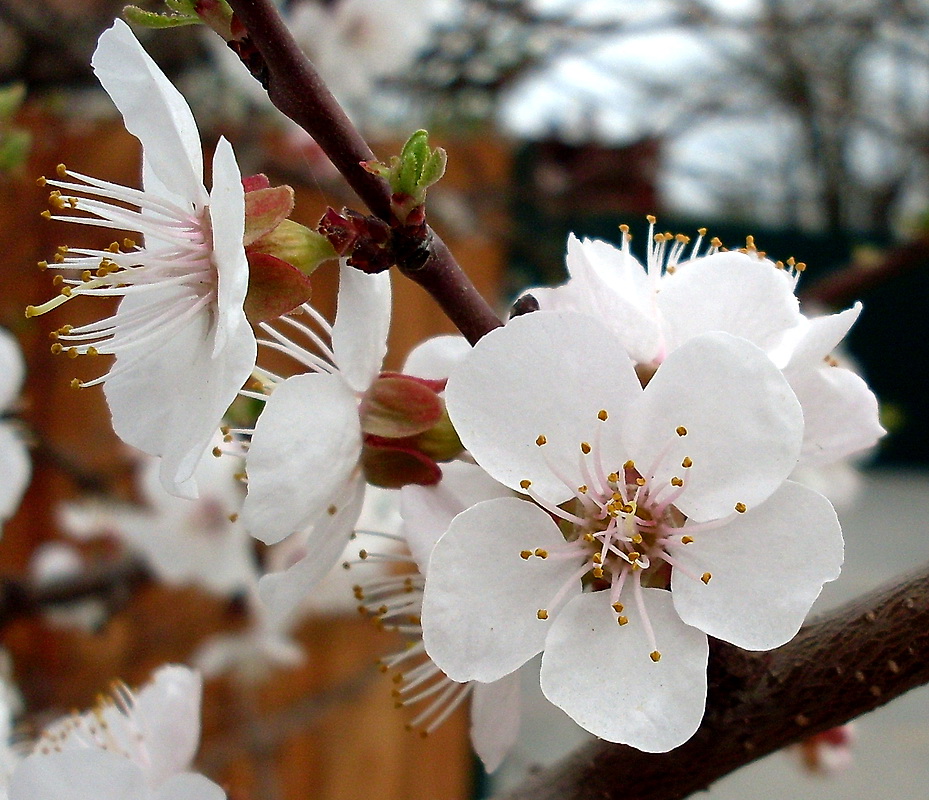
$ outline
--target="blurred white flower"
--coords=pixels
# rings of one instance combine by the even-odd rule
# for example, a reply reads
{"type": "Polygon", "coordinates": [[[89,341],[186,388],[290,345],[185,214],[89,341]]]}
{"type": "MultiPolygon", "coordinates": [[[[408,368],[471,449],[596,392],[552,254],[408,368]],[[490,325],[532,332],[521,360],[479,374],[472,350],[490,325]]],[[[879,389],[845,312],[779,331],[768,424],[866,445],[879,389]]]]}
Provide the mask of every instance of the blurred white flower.
{"type": "Polygon", "coordinates": [[[105,699],[93,710],[64,718],[47,728],[35,744],[32,753],[15,768],[8,787],[9,800],[97,800],[115,798],[122,800],[222,800],[226,795],[215,783],[188,771],[199,744],[202,682],[198,674],[181,666],[164,666],[156,672],[152,682],[135,695],[122,685],[116,687],[111,701],[105,699]]]}
{"type": "MultiPolygon", "coordinates": [[[[177,497],[166,492],[160,483],[158,459],[146,459],[140,471],[139,484],[145,507],[95,501],[74,502],[61,506],[59,517],[64,531],[81,540],[110,534],[123,541],[129,549],[141,556],[159,579],[169,584],[193,584],[217,595],[227,595],[250,590],[258,579],[257,565],[251,537],[236,517],[242,504],[243,492],[238,473],[242,466],[236,458],[229,456],[217,457],[209,450],[200,460],[192,476],[200,486],[200,497],[194,500],[177,497]]],[[[222,441],[218,434],[212,442],[219,449],[222,441]]]]}
{"type": "Polygon", "coordinates": [[[23,383],[25,367],[19,344],[9,332],[0,328],[0,416],[0,447],[4,468],[4,478],[0,485],[0,523],[10,518],[18,508],[31,477],[31,463],[27,449],[15,424],[6,417],[13,411],[23,383]]]}

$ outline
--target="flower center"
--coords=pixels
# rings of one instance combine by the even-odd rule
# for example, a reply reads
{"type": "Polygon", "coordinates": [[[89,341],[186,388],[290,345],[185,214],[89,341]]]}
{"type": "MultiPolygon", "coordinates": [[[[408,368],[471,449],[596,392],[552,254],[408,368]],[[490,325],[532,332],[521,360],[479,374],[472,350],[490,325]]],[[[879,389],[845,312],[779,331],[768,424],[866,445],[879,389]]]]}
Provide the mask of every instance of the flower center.
{"type": "Polygon", "coordinates": [[[216,302],[217,276],[213,262],[211,221],[208,209],[185,208],[151,192],[133,189],[70,171],[61,163],[57,169],[58,180],[39,178],[39,185],[56,187],[49,196],[50,207],[58,211],[69,210],[87,212],[87,216],[56,215],[46,210],[43,217],[105,228],[140,233],[147,242],[143,247],[128,237],[101,250],[59,247],[51,264],[39,261],[40,268],[52,267],[62,272],[54,278],[54,284],[61,287],[60,294],[43,304],[26,308],[26,317],[43,315],[79,295],[102,297],[134,297],[147,301],[99,321],[78,327],[65,325],[52,333],[52,353],[71,356],[110,354],[123,357],[126,361],[99,378],[83,383],[74,379],[74,387],[97,385],[136,362],[141,355],[164,344],[200,312],[211,309],[216,302]]]}
{"type": "MultiPolygon", "coordinates": [[[[685,525],[687,517],[674,505],[687,489],[688,473],[695,463],[688,455],[682,458],[679,471],[668,480],[656,478],[657,472],[675,440],[689,435],[685,426],[678,426],[670,433],[668,444],[647,468],[629,460],[611,470],[605,465],[600,450],[599,426],[593,442],[580,442],[579,467],[586,483],[576,487],[561,478],[575,496],[558,506],[548,502],[533,490],[531,480],[522,480],[520,486],[534,501],[552,515],[564,535],[565,544],[554,551],[540,548],[520,551],[521,558],[553,558],[579,561],[579,568],[546,607],[538,610],[538,619],[548,619],[549,608],[556,607],[579,578],[585,590],[609,592],[609,602],[621,627],[629,623],[625,602],[630,594],[652,645],[651,657],[656,663],[661,656],[654,639],[642,599],[642,587],[670,590],[672,570],[678,570],[688,577],[708,585],[712,577],[711,572],[695,573],[682,566],[676,555],[679,549],[695,541],[693,535],[716,525],[710,523],[685,525]]],[[[548,441],[543,433],[535,441],[543,449],[548,441]]],[[[605,422],[609,416],[606,410],[598,412],[598,421],[605,422]]],[[[734,510],[743,514],[747,506],[738,502],[734,510]]],[[[553,473],[559,475],[553,464],[548,464],[553,473]]]]}

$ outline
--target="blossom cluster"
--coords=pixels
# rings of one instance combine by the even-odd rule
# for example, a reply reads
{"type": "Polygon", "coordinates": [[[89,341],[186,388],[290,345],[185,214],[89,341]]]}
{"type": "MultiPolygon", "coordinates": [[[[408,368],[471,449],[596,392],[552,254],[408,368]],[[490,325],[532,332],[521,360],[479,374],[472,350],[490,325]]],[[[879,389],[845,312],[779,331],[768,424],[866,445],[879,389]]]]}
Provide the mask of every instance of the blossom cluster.
{"type": "Polygon", "coordinates": [[[190,110],[124,25],[118,23],[101,37],[93,68],[144,148],[143,190],[129,189],[63,169],[49,183],[58,218],[133,232],[143,238],[102,250],[63,248],[55,266],[64,272],[62,295],[27,312],[39,314],[78,296],[121,296],[118,312],[95,324],[58,329],[56,348],[76,354],[116,356],[103,382],[117,432],[127,442],[159,459],[160,487],[148,481],[151,498],[166,490],[187,500],[152,499],[169,525],[131,515],[107,522],[144,550],[165,578],[191,580],[211,572],[208,588],[248,590],[278,638],[343,555],[353,535],[373,528],[380,544],[363,549],[350,572],[358,577],[351,602],[409,641],[383,664],[398,675],[397,702],[420,709],[410,725],[428,732],[470,698],[475,748],[491,770],[500,764],[518,729],[517,672],[541,652],[540,685],[547,699],[600,738],[659,753],[679,746],[695,733],[704,714],[710,637],[750,650],[774,649],[793,638],[824,584],[838,577],[844,551],[840,526],[831,501],[802,482],[804,476],[868,449],[882,436],[876,399],[862,379],[832,355],[862,309],[811,317],[801,312],[795,291],[802,264],[771,261],[753,245],[726,251],[718,241],[649,231],[644,265],[633,255],[629,230],[621,227],[621,243],[569,239],[565,285],[529,289],[539,308],[484,336],[472,349],[459,337],[441,337],[419,345],[399,373],[383,371],[392,305],[389,273],[366,274],[340,262],[338,310],[332,323],[307,302],[287,303],[283,314],[249,320],[243,305],[250,286],[245,192],[230,146],[221,139],[214,159],[212,192],[203,188],[200,140],[190,110]],[[245,483],[245,497],[226,493],[210,507],[213,535],[196,545],[187,513],[213,455],[231,467],[223,480],[245,483]],[[400,507],[396,520],[358,521],[376,489],[400,507]],[[256,421],[219,426],[237,394],[261,406],[256,421]],[[262,565],[248,557],[243,532],[271,547],[262,565]]]}

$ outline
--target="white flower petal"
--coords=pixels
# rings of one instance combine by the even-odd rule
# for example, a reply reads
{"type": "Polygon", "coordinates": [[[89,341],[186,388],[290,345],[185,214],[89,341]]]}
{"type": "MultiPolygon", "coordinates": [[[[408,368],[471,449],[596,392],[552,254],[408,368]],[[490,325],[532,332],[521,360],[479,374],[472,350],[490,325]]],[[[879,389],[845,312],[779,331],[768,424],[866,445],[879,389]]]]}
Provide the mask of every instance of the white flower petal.
{"type": "MultiPolygon", "coordinates": [[[[121,439],[147,453],[162,457],[162,482],[166,490],[179,496],[196,497],[196,490],[191,478],[222,417],[253,368],[256,350],[254,337],[247,326],[237,330],[220,354],[213,356],[211,313],[205,308],[173,335],[139,356],[131,354],[117,356],[114,374],[105,381],[104,390],[112,416],[114,429],[121,439]],[[135,360],[130,368],[117,371],[124,359],[135,360]]],[[[172,294],[182,297],[184,288],[165,287],[153,290],[142,296],[126,297],[120,302],[119,313],[129,314],[143,303],[164,299],[172,294]]]]}
{"type": "Polygon", "coordinates": [[[646,363],[652,361],[658,353],[661,340],[661,326],[656,304],[656,297],[644,268],[628,251],[624,251],[604,241],[586,239],[580,242],[572,233],[568,240],[566,262],[571,278],[570,282],[539,299],[541,308],[548,308],[555,295],[563,291],[569,292],[569,300],[559,302],[560,306],[596,316],[611,327],[632,359],[637,362],[646,363]]]}
{"type": "Polygon", "coordinates": [[[519,670],[491,683],[473,683],[472,689],[470,738],[475,751],[481,759],[487,772],[493,773],[516,742],[520,725],[521,686],[519,670]]]}
{"type": "Polygon", "coordinates": [[[657,663],[649,657],[653,649],[635,608],[630,608],[628,625],[618,626],[606,592],[585,593],[571,601],[556,619],[546,641],[541,670],[541,685],[544,695],[588,731],[608,741],[626,744],[647,752],[665,752],[687,741],[699,727],[705,709],[708,644],[706,635],[682,623],[675,612],[670,594],[660,589],[643,589],[643,599],[661,656],[657,663]]]}
{"type": "Polygon", "coordinates": [[[391,313],[391,288],[389,271],[370,275],[348,266],[343,258],[340,267],[340,282],[337,312],[332,333],[332,345],[336,365],[350,386],[358,392],[365,392],[380,372],[386,349],[391,313]]]}
{"type": "Polygon", "coordinates": [[[16,513],[31,478],[31,462],[28,451],[17,430],[11,424],[0,422],[0,455],[2,459],[4,475],[3,480],[0,484],[0,521],[4,521],[16,513]]]}
{"type": "Polygon", "coordinates": [[[96,749],[82,749],[31,755],[23,760],[13,773],[9,786],[9,800],[145,800],[148,794],[142,771],[135,763],[114,753],[96,749]]]}
{"type": "Polygon", "coordinates": [[[417,377],[435,380],[444,380],[450,375],[453,369],[471,351],[471,346],[463,336],[457,335],[440,335],[428,339],[416,346],[409,354],[403,368],[403,373],[417,377]]]}
{"type": "Polygon", "coordinates": [[[21,389],[25,375],[25,365],[20,347],[16,338],[5,329],[0,328],[0,411],[6,411],[10,409],[17,397],[21,389]]]}
{"type": "Polygon", "coordinates": [[[672,570],[672,597],[681,619],[711,635],[750,650],[767,650],[782,645],[794,636],[824,584],[838,577],[843,558],[842,532],[829,500],[810,489],[788,481],[763,504],[742,515],[736,515],[723,527],[693,535],[694,542],[676,548],[674,554],[683,567],[698,575],[707,570],[713,576],[706,584],[677,570],[672,570]]]}
{"type": "Polygon", "coordinates": [[[690,340],[671,353],[652,378],[640,399],[626,416],[623,432],[626,444],[640,472],[651,470],[657,485],[667,484],[673,476],[684,479],[684,491],[674,504],[689,517],[700,521],[728,516],[738,502],[752,507],[767,498],[795,467],[800,451],[803,429],[803,418],[799,403],[780,371],[759,348],[747,341],[724,333],[707,333],[690,340]],[[681,463],[688,456],[694,465],[685,471],[681,463]],[[683,437],[675,433],[679,426],[687,432],[683,437]]]}
{"type": "Polygon", "coordinates": [[[306,555],[284,571],[264,575],[259,582],[259,595],[269,611],[269,624],[281,625],[293,614],[308,597],[314,588],[338,562],[345,548],[360,513],[364,497],[364,480],[359,476],[348,486],[335,514],[326,516],[315,525],[309,533],[305,545],[306,555]]]}
{"type": "Polygon", "coordinates": [[[512,496],[512,492],[492,478],[478,466],[464,462],[451,462],[442,466],[442,480],[435,486],[406,485],[400,490],[404,537],[421,573],[425,575],[431,553],[436,541],[448,528],[453,518],[467,508],[485,500],[512,496]]]}
{"type": "Polygon", "coordinates": [[[253,536],[268,544],[276,543],[292,533],[310,526],[326,515],[328,507],[341,497],[358,465],[362,442],[356,395],[339,374],[312,373],[291,377],[274,390],[257,422],[246,462],[249,484],[242,512],[242,520],[253,536]]]}
{"type": "Polygon", "coordinates": [[[642,392],[630,360],[615,335],[597,319],[573,313],[539,311],[512,319],[507,325],[484,336],[449,378],[446,395],[447,407],[460,439],[481,466],[498,481],[518,491],[522,480],[532,480],[532,489],[551,502],[559,503],[575,495],[547,466],[552,463],[575,488],[584,482],[580,468],[581,442],[592,442],[599,425],[605,452],[614,455],[618,452],[619,421],[625,410],[642,392]],[[612,417],[604,423],[597,419],[600,409],[606,409],[612,417]],[[536,442],[542,434],[548,442],[541,448],[536,442]]]}
{"type": "Polygon", "coordinates": [[[862,312],[862,303],[856,303],[853,307],[839,313],[811,319],[800,325],[797,330],[798,338],[793,347],[785,372],[820,366],[822,361],[837,347],[862,312]]]}
{"type": "Polygon", "coordinates": [[[803,409],[805,428],[800,464],[805,465],[826,464],[872,447],[885,433],[879,421],[879,410],[877,398],[862,378],[850,370],[840,367],[823,364],[807,370],[786,370],[785,374],[803,409]]]}
{"type": "Polygon", "coordinates": [[[243,305],[248,288],[249,270],[243,243],[245,219],[245,201],[241,175],[231,146],[225,138],[221,137],[217,145],[213,161],[213,186],[210,196],[210,214],[213,238],[213,260],[217,273],[217,302],[218,312],[214,349],[214,356],[220,353],[230,337],[235,337],[239,329],[251,330],[243,309],[243,305]]]}
{"type": "Polygon", "coordinates": [[[101,35],[92,62],[95,74],[123,116],[125,126],[142,144],[147,162],[162,184],[179,199],[202,206],[206,204],[207,198],[203,182],[203,169],[200,137],[188,104],[145,51],[125,23],[117,19],[112,27],[101,35]]]}
{"type": "Polygon", "coordinates": [[[459,515],[435,546],[427,574],[422,613],[423,638],[429,656],[452,680],[492,682],[510,673],[542,649],[546,634],[561,604],[552,602],[564,587],[566,598],[581,591],[580,579],[570,582],[579,562],[572,559],[521,558],[520,551],[564,547],[564,538],[545,511],[513,497],[482,502],[459,515]],[[549,620],[538,620],[537,613],[542,608],[549,610],[549,620]]]}
{"type": "Polygon", "coordinates": [[[722,331],[749,340],[763,349],[776,345],[785,331],[795,326],[799,320],[798,302],[789,276],[768,261],[760,261],[746,254],[732,251],[713,254],[682,265],[676,272],[663,278],[657,301],[666,325],[669,352],[688,340],[708,331],[722,331]]]}
{"type": "Polygon", "coordinates": [[[200,711],[202,692],[202,679],[198,673],[183,666],[170,665],[159,668],[155,673],[152,681],[135,696],[133,719],[140,727],[146,743],[146,763],[141,764],[150,785],[157,786],[173,775],[188,770],[199,745],[200,733],[200,711]]]}
{"type": "Polygon", "coordinates": [[[226,795],[221,787],[199,774],[188,773],[174,776],[163,785],[155,794],[154,800],[225,800],[226,795]]]}

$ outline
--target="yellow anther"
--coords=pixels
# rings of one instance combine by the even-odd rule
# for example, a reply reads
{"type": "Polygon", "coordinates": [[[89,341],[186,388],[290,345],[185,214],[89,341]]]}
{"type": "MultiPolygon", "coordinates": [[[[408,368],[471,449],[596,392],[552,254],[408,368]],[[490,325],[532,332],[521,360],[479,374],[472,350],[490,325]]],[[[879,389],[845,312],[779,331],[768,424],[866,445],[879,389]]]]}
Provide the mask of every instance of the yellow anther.
{"type": "Polygon", "coordinates": [[[76,347],[70,347],[67,351],[67,356],[73,359],[75,358],[80,354],[76,347]]]}
{"type": "Polygon", "coordinates": [[[739,513],[745,513],[747,509],[746,505],[741,502],[739,502],[735,504],[735,510],[739,513]]]}
{"type": "Polygon", "coordinates": [[[586,494],[588,491],[588,486],[586,485],[582,485],[578,487],[577,492],[580,494],[586,494]]]}
{"type": "Polygon", "coordinates": [[[795,266],[796,271],[798,272],[802,272],[806,270],[807,266],[804,262],[798,262],[795,266]]]}
{"type": "Polygon", "coordinates": [[[541,447],[547,443],[547,438],[543,435],[540,434],[535,441],[536,445],[541,447]]]}
{"type": "Polygon", "coordinates": [[[611,472],[607,477],[607,481],[610,483],[616,483],[619,479],[619,475],[615,472],[611,472]]]}
{"type": "Polygon", "coordinates": [[[612,500],[617,502],[622,500],[623,499],[622,494],[617,491],[615,491],[612,495],[612,500]]]}
{"type": "Polygon", "coordinates": [[[656,663],[660,661],[661,657],[661,653],[656,650],[652,652],[651,651],[650,656],[651,660],[656,663]]]}
{"type": "Polygon", "coordinates": [[[622,233],[627,234],[628,234],[630,229],[628,225],[626,224],[619,224],[619,229],[622,233]]]}
{"type": "Polygon", "coordinates": [[[586,455],[591,452],[591,445],[587,442],[581,442],[580,446],[582,453],[586,455]]]}
{"type": "Polygon", "coordinates": [[[602,555],[599,553],[594,553],[592,557],[592,560],[597,564],[602,564],[602,555]]]}
{"type": "Polygon", "coordinates": [[[701,580],[704,584],[708,584],[712,577],[711,573],[705,571],[701,577],[701,580]]]}
{"type": "Polygon", "coordinates": [[[72,209],[77,207],[78,205],[78,199],[75,197],[71,197],[67,198],[67,203],[72,209]]]}
{"type": "Polygon", "coordinates": [[[674,486],[679,487],[683,486],[683,480],[679,477],[674,476],[670,480],[670,485],[674,486]]]}
{"type": "Polygon", "coordinates": [[[529,488],[531,485],[531,481],[526,479],[522,479],[519,484],[521,488],[525,490],[529,488]]]}
{"type": "Polygon", "coordinates": [[[235,512],[228,514],[228,518],[231,523],[235,523],[238,519],[239,518],[239,514],[235,512]]]}
{"type": "Polygon", "coordinates": [[[655,216],[653,215],[648,215],[647,214],[646,219],[649,224],[655,224],[657,220],[655,216]]]}
{"type": "Polygon", "coordinates": [[[746,247],[750,249],[755,249],[755,244],[753,235],[746,235],[746,247]]]}
{"type": "Polygon", "coordinates": [[[631,514],[635,512],[635,507],[631,504],[626,504],[622,506],[622,511],[627,514],[631,514]]]}
{"type": "Polygon", "coordinates": [[[55,342],[50,346],[50,350],[52,354],[56,355],[60,354],[63,350],[63,346],[59,342],[55,342]]]}
{"type": "Polygon", "coordinates": [[[120,252],[119,243],[114,241],[106,249],[107,251],[115,254],[120,252]]]}
{"type": "Polygon", "coordinates": [[[606,421],[608,418],[608,413],[605,409],[601,409],[598,413],[598,419],[602,421],[606,421]]]}
{"type": "Polygon", "coordinates": [[[628,617],[624,616],[618,616],[617,621],[620,626],[623,626],[629,623],[628,617]]]}
{"type": "Polygon", "coordinates": [[[686,535],[681,538],[681,543],[686,545],[687,544],[691,543],[694,541],[693,537],[689,536],[690,535],[686,535]]]}
{"type": "Polygon", "coordinates": [[[793,267],[796,265],[796,261],[794,257],[792,257],[792,256],[788,258],[786,263],[789,267],[793,267]]]}
{"type": "Polygon", "coordinates": [[[707,228],[703,227],[702,227],[697,230],[698,233],[701,237],[706,235],[707,233],[707,228]]]}
{"type": "Polygon", "coordinates": [[[632,551],[628,553],[628,557],[630,561],[635,561],[639,559],[641,554],[636,551],[632,551]]]}
{"type": "Polygon", "coordinates": [[[90,270],[84,270],[81,274],[82,281],[87,282],[92,279],[92,275],[90,270]]]}
{"type": "Polygon", "coordinates": [[[688,431],[686,427],[682,426],[678,426],[675,430],[678,436],[682,437],[687,435],[688,431]]]}
{"type": "Polygon", "coordinates": [[[548,552],[542,548],[538,548],[534,551],[534,555],[542,559],[546,559],[548,556],[548,552]]]}
{"type": "Polygon", "coordinates": [[[624,605],[620,602],[616,602],[612,604],[612,607],[617,614],[621,613],[624,609],[624,605]]]}
{"type": "Polygon", "coordinates": [[[40,213],[40,216],[44,218],[45,219],[51,219],[51,213],[49,210],[45,210],[40,213]]]}
{"type": "Polygon", "coordinates": [[[544,620],[548,619],[549,615],[547,609],[539,609],[537,612],[537,618],[540,620],[544,620]]]}
{"type": "Polygon", "coordinates": [[[64,279],[63,275],[58,274],[53,277],[52,282],[53,286],[58,286],[64,283],[64,279]]]}
{"type": "Polygon", "coordinates": [[[528,560],[532,555],[532,551],[528,550],[522,550],[520,553],[520,557],[525,560],[528,560]]]}
{"type": "Polygon", "coordinates": [[[786,267],[783,261],[779,260],[775,262],[775,265],[777,269],[782,270],[786,267]]]}
{"type": "Polygon", "coordinates": [[[48,262],[43,260],[44,261],[41,261],[37,262],[37,267],[38,266],[40,270],[44,270],[48,268],[48,262]]]}
{"type": "Polygon", "coordinates": [[[641,486],[639,487],[645,486],[647,482],[645,478],[640,477],[635,480],[636,485],[641,486]]]}
{"type": "Polygon", "coordinates": [[[69,297],[72,295],[72,291],[73,291],[71,286],[64,286],[61,291],[61,295],[65,297],[69,297]]]}
{"type": "Polygon", "coordinates": [[[134,249],[137,245],[133,239],[129,238],[124,238],[122,245],[124,250],[130,250],[134,249]]]}
{"type": "Polygon", "coordinates": [[[72,389],[78,389],[82,388],[82,384],[80,380],[76,378],[75,378],[71,380],[70,385],[72,389]]]}
{"type": "Polygon", "coordinates": [[[623,465],[623,469],[626,470],[630,470],[635,468],[635,462],[632,460],[627,460],[623,465]]]}
{"type": "Polygon", "coordinates": [[[223,453],[220,447],[216,446],[211,451],[213,456],[218,458],[222,456],[223,453]]]}
{"type": "Polygon", "coordinates": [[[642,534],[636,533],[629,538],[631,538],[633,543],[636,544],[641,544],[643,540],[642,534]]]}
{"type": "Polygon", "coordinates": [[[720,239],[717,237],[713,237],[713,238],[710,243],[712,247],[717,248],[718,248],[722,247],[722,243],[720,239]]]}
{"type": "Polygon", "coordinates": [[[53,258],[54,263],[59,264],[63,263],[65,259],[64,260],[64,256],[60,253],[56,253],[53,258]]]}
{"type": "Polygon", "coordinates": [[[85,354],[89,356],[98,356],[99,352],[96,347],[90,346],[86,348],[85,354]]]}
{"type": "Polygon", "coordinates": [[[594,579],[601,579],[605,576],[602,567],[597,566],[592,571],[594,579]]]}
{"type": "Polygon", "coordinates": [[[364,549],[359,550],[359,558],[362,560],[366,560],[368,556],[368,552],[364,549]]]}
{"type": "Polygon", "coordinates": [[[688,457],[685,457],[681,463],[682,467],[686,469],[692,467],[693,463],[692,459],[688,457]]]}
{"type": "Polygon", "coordinates": [[[61,178],[67,177],[67,169],[65,163],[59,163],[56,167],[56,174],[61,178]]]}

